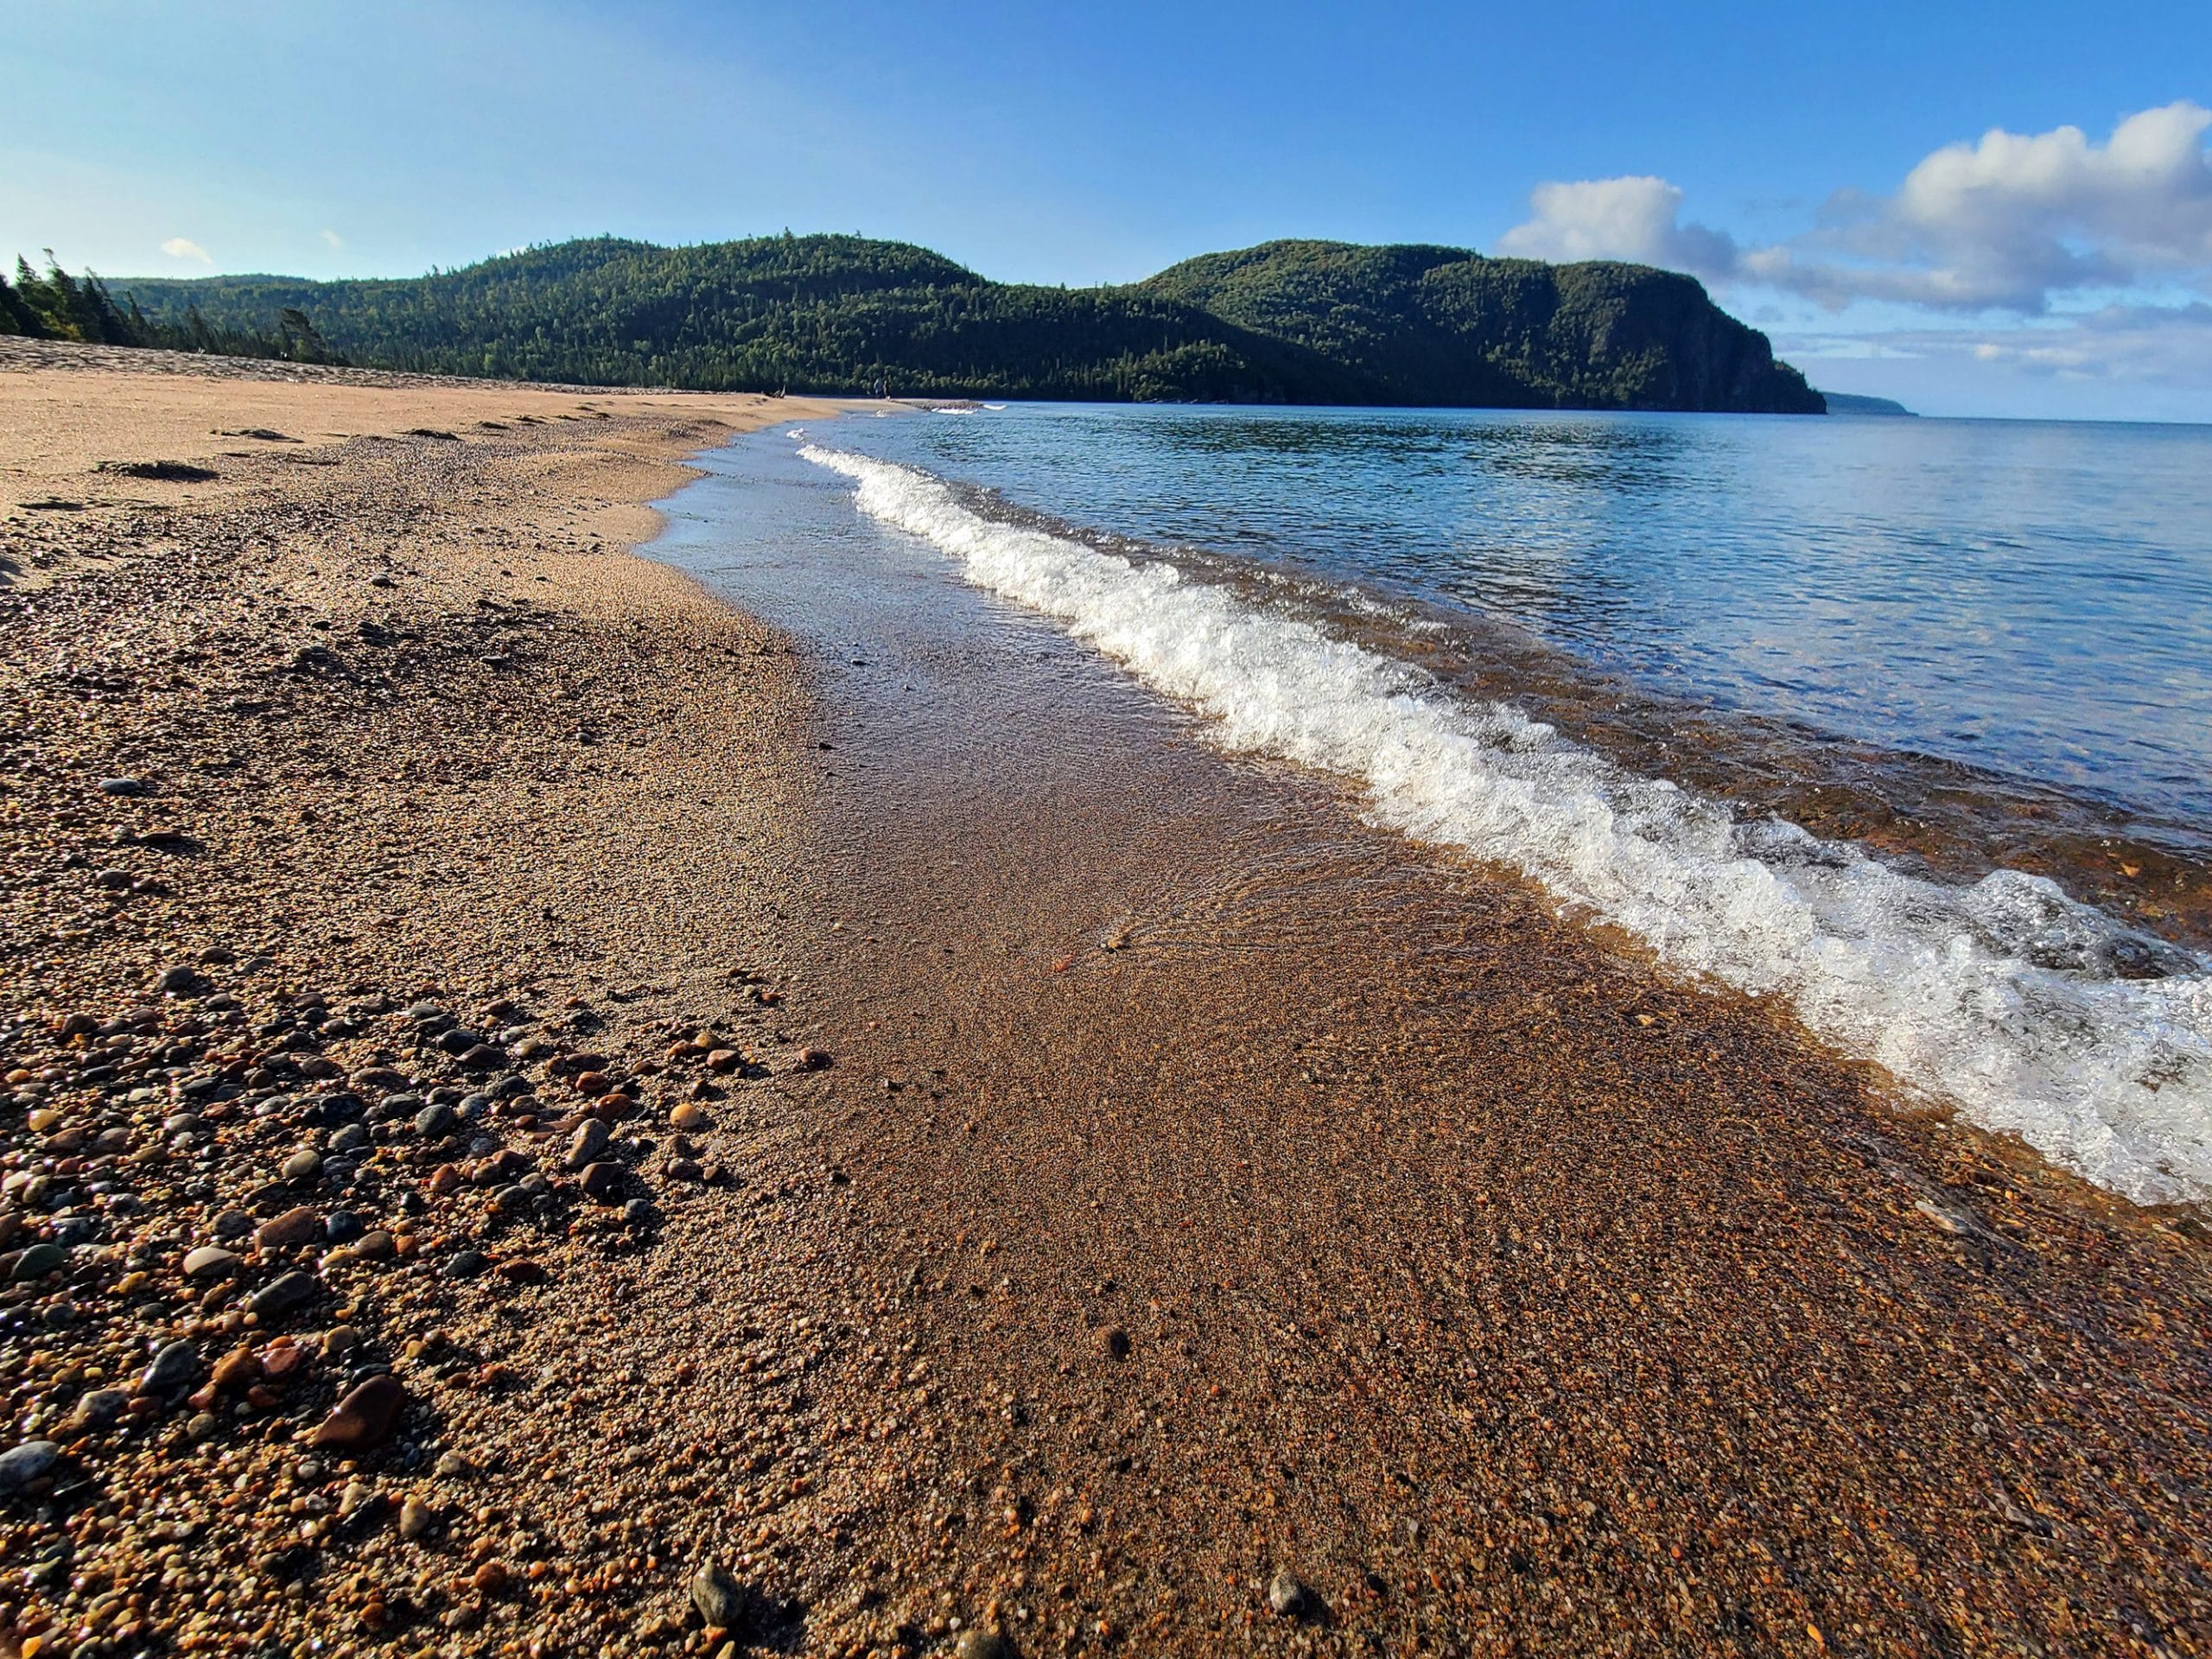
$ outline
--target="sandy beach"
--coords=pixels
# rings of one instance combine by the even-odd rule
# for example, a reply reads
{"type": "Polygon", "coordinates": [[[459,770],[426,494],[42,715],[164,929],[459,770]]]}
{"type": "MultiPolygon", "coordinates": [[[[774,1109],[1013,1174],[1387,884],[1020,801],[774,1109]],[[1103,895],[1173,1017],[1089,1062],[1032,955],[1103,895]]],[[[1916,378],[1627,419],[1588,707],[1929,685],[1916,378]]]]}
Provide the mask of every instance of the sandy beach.
{"type": "Polygon", "coordinates": [[[752,428],[836,414],[800,400],[488,384],[0,342],[0,950],[3,1444],[0,1442],[0,1639],[22,1653],[505,1653],[2182,1654],[2212,1650],[2208,1229],[2193,1211],[2142,1211],[1894,1096],[1764,1008],[1667,981],[1625,944],[1560,919],[1535,890],[1386,836],[1315,780],[1225,761],[1127,696],[1108,700],[1087,755],[972,662],[988,746],[927,708],[897,719],[819,655],[635,552],[690,456],[752,428]]]}

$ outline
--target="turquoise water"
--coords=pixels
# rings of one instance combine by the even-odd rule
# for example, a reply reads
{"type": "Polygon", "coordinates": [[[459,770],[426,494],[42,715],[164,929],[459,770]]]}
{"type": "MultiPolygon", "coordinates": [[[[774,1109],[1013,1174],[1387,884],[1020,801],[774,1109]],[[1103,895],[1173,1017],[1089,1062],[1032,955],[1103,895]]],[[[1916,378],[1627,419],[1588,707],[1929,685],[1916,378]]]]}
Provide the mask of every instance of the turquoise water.
{"type": "Polygon", "coordinates": [[[959,415],[839,423],[839,446],[997,492],[1004,501],[1080,528],[1334,584],[1382,607],[1506,620],[1575,657],[1673,697],[1797,722],[1844,741],[1942,758],[2096,798],[2150,831],[2199,842],[2212,814],[2212,427],[1608,414],[1016,405],[959,415]]]}

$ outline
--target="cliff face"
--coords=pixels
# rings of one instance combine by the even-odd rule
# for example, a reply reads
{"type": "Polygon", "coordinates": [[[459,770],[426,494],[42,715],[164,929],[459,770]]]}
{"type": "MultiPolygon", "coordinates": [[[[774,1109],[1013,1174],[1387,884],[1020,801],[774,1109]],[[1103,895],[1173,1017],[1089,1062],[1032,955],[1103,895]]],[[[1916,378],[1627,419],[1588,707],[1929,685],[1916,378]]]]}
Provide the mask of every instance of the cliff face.
{"type": "Polygon", "coordinates": [[[1694,277],[1610,261],[1553,266],[1536,261],[1491,259],[1463,250],[1420,246],[1364,247],[1333,243],[1283,242],[1185,262],[1139,286],[1198,307],[1253,332],[1301,345],[1365,378],[1377,402],[1532,407],[1580,407],[1821,414],[1825,404],[1795,369],[1775,362],[1766,337],[1720,311],[1694,277]]]}
{"type": "Polygon", "coordinates": [[[994,283],[923,249],[850,237],[782,237],[671,249],[608,238],[543,248],[420,278],[319,283],[270,276],[116,283],[164,323],[265,330],[285,307],[305,314],[331,349],[363,365],[582,383],[850,392],[883,380],[904,394],[1052,398],[1821,412],[1821,397],[1773,357],[1764,336],[1719,311],[1694,279],[1635,265],[1496,260],[1453,248],[1284,242],[1195,259],[1130,286],[1075,290],[994,283]]]}

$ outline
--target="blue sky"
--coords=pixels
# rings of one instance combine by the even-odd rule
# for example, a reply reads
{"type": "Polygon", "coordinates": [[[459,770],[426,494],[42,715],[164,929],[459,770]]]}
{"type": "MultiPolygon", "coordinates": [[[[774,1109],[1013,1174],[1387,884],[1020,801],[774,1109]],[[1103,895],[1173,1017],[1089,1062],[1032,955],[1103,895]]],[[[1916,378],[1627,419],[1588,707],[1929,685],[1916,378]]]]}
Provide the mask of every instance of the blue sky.
{"type": "Polygon", "coordinates": [[[1077,283],[1135,278],[1190,254],[1287,235],[1438,242],[1542,255],[1639,257],[1692,270],[1825,387],[1892,394],[1933,412],[2212,420],[2212,30],[2201,5],[1977,4],[1395,6],[1266,4],[580,3],[505,0],[433,4],[0,3],[0,253],[42,248],[115,276],[262,270],[317,276],[410,273],[527,243],[607,231],[671,241],[825,228],[920,241],[995,277],[1077,283]]]}

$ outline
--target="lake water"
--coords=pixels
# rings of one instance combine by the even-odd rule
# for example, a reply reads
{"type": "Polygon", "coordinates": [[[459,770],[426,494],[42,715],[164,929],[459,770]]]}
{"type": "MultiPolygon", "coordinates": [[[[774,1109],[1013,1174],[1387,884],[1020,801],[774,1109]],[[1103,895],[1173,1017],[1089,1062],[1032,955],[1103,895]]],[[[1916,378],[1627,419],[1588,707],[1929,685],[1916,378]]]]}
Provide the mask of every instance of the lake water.
{"type": "Polygon", "coordinates": [[[1357,590],[1510,621],[1561,649],[1672,695],[1805,722],[1840,737],[1948,759],[2101,798],[2140,823],[2196,839],[2212,826],[2212,427],[1483,411],[1292,410],[1015,405],[1002,411],[874,423],[849,440],[861,452],[978,484],[1076,526],[1230,556],[1357,590]]]}
{"type": "MultiPolygon", "coordinates": [[[[2098,859],[2136,876],[2142,847],[2176,849],[2175,888],[2200,893],[2212,796],[2203,762],[2212,701],[2212,434],[2181,429],[1722,417],[1022,406],[837,422],[744,439],[721,463],[742,493],[750,543],[804,543],[808,570],[963,582],[1061,630],[1187,716],[1214,747],[1335,779],[1376,825],[1538,882],[1563,909],[1632,935],[1670,972],[1774,1001],[1836,1048],[2139,1202],[2212,1196],[2212,970],[2188,939],[2095,902],[2098,859]],[[1949,815],[1916,842],[1855,836],[1773,802],[1816,804],[1834,789],[1866,801],[1917,789],[1913,809],[1949,815]],[[2031,870],[1972,842],[1999,808],[2013,820],[2068,825],[2031,870]],[[1789,772],[1795,795],[1706,787],[1722,751],[1738,773],[1789,772]]],[[[685,500],[709,542],[720,497],[685,500]]]]}

